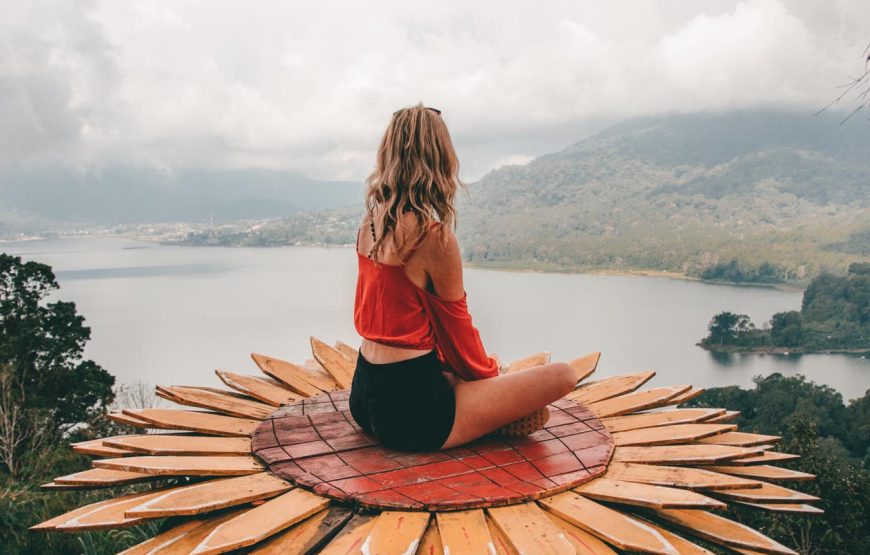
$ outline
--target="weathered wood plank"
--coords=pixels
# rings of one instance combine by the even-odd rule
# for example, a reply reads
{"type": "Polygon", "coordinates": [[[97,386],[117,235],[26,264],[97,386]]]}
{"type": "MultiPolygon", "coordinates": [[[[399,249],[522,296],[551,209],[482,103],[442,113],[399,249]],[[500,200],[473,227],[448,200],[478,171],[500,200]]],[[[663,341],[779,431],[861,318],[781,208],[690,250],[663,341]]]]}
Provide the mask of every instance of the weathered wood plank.
{"type": "Polygon", "coordinates": [[[257,545],[250,551],[250,555],[303,555],[316,552],[332,539],[353,516],[353,512],[348,507],[331,506],[277,534],[273,537],[257,545]]]}
{"type": "Polygon", "coordinates": [[[613,502],[639,506],[656,509],[667,508],[725,509],[727,505],[722,502],[689,490],[642,483],[632,482],[603,478],[598,478],[572,489],[585,497],[601,501],[613,502]]]}
{"type": "MultiPolygon", "coordinates": [[[[736,465],[740,466],[749,465],[766,465],[800,458],[799,455],[762,450],[762,446],[745,449],[757,449],[762,451],[759,455],[751,457],[744,457],[729,461],[727,465],[736,465]]],[[[711,444],[709,447],[713,447],[711,444]]]]}
{"type": "Polygon", "coordinates": [[[361,549],[362,553],[381,554],[412,554],[416,551],[429,520],[431,513],[419,511],[398,511],[388,510],[380,513],[377,517],[368,535],[363,542],[361,549]]]}
{"type": "Polygon", "coordinates": [[[436,513],[436,521],[442,547],[448,553],[492,553],[495,549],[486,521],[484,512],[480,509],[443,512],[436,513]]]}
{"type": "Polygon", "coordinates": [[[327,507],[331,503],[329,499],[316,495],[300,488],[295,488],[219,525],[204,539],[197,545],[191,554],[215,554],[253,545],[303,520],[327,507]]]}
{"type": "Polygon", "coordinates": [[[572,491],[568,491],[537,500],[541,506],[589,533],[622,550],[678,555],[676,549],[657,531],[644,523],[621,512],[612,509],[572,491]]]}
{"type": "Polygon", "coordinates": [[[228,437],[196,436],[176,434],[147,434],[123,436],[105,441],[109,444],[138,454],[161,455],[242,455],[251,453],[251,443],[248,437],[228,437]]]}
{"type": "Polygon", "coordinates": [[[189,387],[179,386],[158,386],[157,390],[160,395],[178,404],[203,408],[236,417],[245,418],[266,419],[275,409],[270,405],[249,399],[242,399],[228,394],[189,387]]]}
{"type": "MultiPolygon", "coordinates": [[[[312,384],[326,391],[339,390],[340,386],[335,380],[315,358],[306,358],[300,367],[308,374],[308,378],[312,384]]],[[[354,366],[356,363],[356,359],[354,359],[354,366]]]]}
{"type": "Polygon", "coordinates": [[[500,530],[491,517],[487,516],[486,519],[488,529],[493,540],[496,555],[518,555],[507,536],[500,530]]]}
{"type": "Polygon", "coordinates": [[[252,456],[141,456],[98,460],[92,461],[95,467],[146,473],[154,475],[223,476],[255,474],[263,471],[263,466],[252,456]]]}
{"type": "Polygon", "coordinates": [[[768,465],[747,465],[745,466],[710,466],[705,468],[717,472],[737,476],[773,481],[805,481],[814,479],[815,475],[789,469],[768,465]]]}
{"type": "Polygon", "coordinates": [[[730,422],[737,418],[740,414],[740,411],[730,410],[726,410],[724,414],[711,418],[706,422],[715,423],[730,422]]]}
{"type": "Polygon", "coordinates": [[[93,487],[106,487],[124,485],[149,481],[156,478],[152,475],[144,473],[102,468],[93,468],[87,470],[56,478],[52,481],[60,485],[69,485],[93,487]]]}
{"type": "Polygon", "coordinates": [[[79,453],[103,457],[119,457],[131,454],[129,451],[122,448],[112,447],[105,444],[105,441],[126,436],[114,436],[110,437],[102,438],[73,443],[71,445],[72,449],[79,453]]]}
{"type": "Polygon", "coordinates": [[[277,407],[297,401],[304,397],[277,383],[272,383],[259,377],[239,374],[220,370],[215,370],[218,377],[229,387],[246,394],[262,402],[274,407],[277,407]]]}
{"type": "Polygon", "coordinates": [[[715,436],[698,440],[699,443],[712,444],[729,445],[746,447],[777,443],[780,440],[779,436],[733,431],[715,436]]]}
{"type": "Polygon", "coordinates": [[[355,364],[349,360],[334,348],[322,341],[312,336],[311,335],[310,340],[312,353],[314,357],[335,380],[339,385],[341,389],[347,389],[351,387],[352,380],[355,369],[355,364]]]}
{"type": "Polygon", "coordinates": [[[635,517],[661,534],[670,543],[674,546],[680,555],[717,555],[712,552],[696,544],[691,542],[680,536],[669,531],[645,518],[635,517]]]}
{"type": "Polygon", "coordinates": [[[110,420],[119,424],[140,428],[151,428],[156,427],[151,423],[124,413],[117,412],[115,413],[108,413],[104,416],[110,420]]]}
{"type": "Polygon", "coordinates": [[[530,368],[536,366],[550,363],[550,351],[542,351],[511,362],[505,369],[504,374],[515,372],[530,368]]]}
{"type": "Polygon", "coordinates": [[[618,446],[647,445],[663,445],[685,443],[696,441],[723,433],[736,428],[735,424],[717,424],[693,423],[691,424],[677,424],[612,433],[614,444],[618,446]]]}
{"type": "Polygon", "coordinates": [[[657,516],[669,521],[686,530],[692,534],[715,543],[731,547],[742,547],[768,553],[787,555],[798,555],[794,551],[751,528],[728,519],[702,510],[680,509],[664,509],[656,512],[657,516]]]}
{"type": "Polygon", "coordinates": [[[126,517],[160,517],[180,515],[195,515],[276,496],[293,488],[291,484],[267,472],[232,478],[209,480],[185,486],[174,488],[159,496],[149,500],[127,510],[126,517]]]}
{"type": "Polygon", "coordinates": [[[188,521],[129,548],[119,553],[118,555],[153,555],[160,552],[167,547],[178,541],[205,523],[204,519],[194,519],[188,521]]]}
{"type": "Polygon", "coordinates": [[[689,489],[710,490],[750,488],[761,487],[761,483],[754,480],[738,477],[713,471],[713,467],[698,468],[630,463],[611,462],[608,466],[604,477],[620,480],[689,489]]]}
{"type": "Polygon", "coordinates": [[[597,537],[577,526],[561,518],[551,511],[544,511],[551,521],[561,529],[565,536],[575,549],[577,555],[617,555],[617,553],[607,544],[597,537]]]}
{"type": "Polygon", "coordinates": [[[54,526],[54,530],[72,532],[104,529],[130,526],[138,524],[146,520],[141,518],[126,518],[124,512],[130,507],[161,494],[163,490],[128,495],[113,499],[104,504],[99,503],[90,505],[91,509],[77,514],[58,523],[54,526]]]}
{"type": "Polygon", "coordinates": [[[773,484],[763,482],[761,488],[724,490],[717,492],[717,494],[728,499],[759,503],[802,503],[821,500],[818,497],[773,484]]]}
{"type": "Polygon", "coordinates": [[[149,555],[189,555],[197,545],[211,533],[215,528],[228,521],[251,510],[250,506],[236,510],[232,510],[228,512],[219,514],[210,518],[206,515],[199,519],[204,521],[201,525],[186,533],[166,542],[160,546],[146,552],[149,555]]]}
{"type": "Polygon", "coordinates": [[[445,553],[437,523],[435,518],[430,518],[429,522],[418,546],[416,552],[417,555],[445,555],[445,553]]]}
{"type": "Polygon", "coordinates": [[[356,514],[352,518],[339,532],[337,536],[328,543],[318,555],[347,555],[360,553],[361,548],[376,520],[377,515],[356,514]]]}
{"type": "Polygon", "coordinates": [[[727,460],[729,465],[742,458],[757,457],[761,452],[753,448],[745,448],[729,446],[692,444],[685,445],[646,446],[640,447],[615,447],[612,460],[619,462],[633,462],[651,464],[715,464],[727,460]]]}
{"type": "Polygon", "coordinates": [[[588,409],[599,418],[618,416],[670,404],[669,400],[691,388],[690,384],[670,386],[653,388],[621,395],[587,405],[588,409]]]}
{"type": "MultiPolygon", "coordinates": [[[[89,504],[52,518],[36,525],[30,527],[31,530],[39,531],[59,529],[60,526],[69,524],[73,526],[79,524],[79,519],[88,518],[96,514],[98,519],[100,514],[117,505],[122,505],[131,503],[135,504],[141,500],[145,500],[149,495],[159,495],[159,492],[140,492],[89,504]]],[[[142,521],[140,519],[124,519],[122,512],[118,526],[132,525],[142,521]]]]}
{"type": "Polygon", "coordinates": [[[260,420],[246,419],[205,412],[170,409],[152,409],[126,410],[122,411],[136,419],[148,422],[148,427],[154,427],[171,430],[184,430],[213,435],[228,436],[250,436],[261,422],[260,420]]]}
{"type": "Polygon", "coordinates": [[[278,359],[255,353],[251,353],[251,357],[261,371],[277,380],[285,385],[294,392],[304,397],[308,397],[316,395],[324,391],[312,384],[309,380],[310,373],[301,367],[292,363],[278,359]]]}
{"type": "Polygon", "coordinates": [[[597,367],[601,354],[600,352],[593,352],[593,353],[567,361],[567,363],[576,373],[578,384],[594,373],[597,367]]]}
{"type": "Polygon", "coordinates": [[[566,554],[571,554],[575,553],[573,546],[559,527],[552,522],[534,502],[525,502],[506,506],[487,508],[487,514],[503,533],[517,553],[566,554]]]}
{"type": "Polygon", "coordinates": [[[648,381],[655,375],[655,371],[646,371],[632,374],[614,376],[587,383],[580,386],[573,391],[568,393],[566,397],[577,401],[582,404],[586,405],[620,395],[633,391],[648,381]]]}
{"type": "Polygon", "coordinates": [[[655,411],[600,419],[603,425],[612,433],[647,428],[677,424],[701,422],[725,413],[725,409],[707,408],[686,408],[680,409],[655,411]]]}
{"type": "Polygon", "coordinates": [[[768,511],[774,512],[793,513],[812,514],[816,515],[825,513],[822,509],[807,504],[793,503],[759,503],[733,500],[737,503],[768,511]]]}
{"type": "Polygon", "coordinates": [[[683,393],[678,395],[671,399],[670,398],[671,404],[677,406],[697,397],[704,393],[705,389],[692,387],[692,388],[683,393]]]}

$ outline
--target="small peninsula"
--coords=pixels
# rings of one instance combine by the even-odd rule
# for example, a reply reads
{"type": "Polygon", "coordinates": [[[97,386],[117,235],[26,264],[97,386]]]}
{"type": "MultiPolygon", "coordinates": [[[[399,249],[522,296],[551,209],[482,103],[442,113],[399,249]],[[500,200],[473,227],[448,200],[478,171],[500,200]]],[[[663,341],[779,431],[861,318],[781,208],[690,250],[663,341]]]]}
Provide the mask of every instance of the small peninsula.
{"type": "Polygon", "coordinates": [[[708,335],[697,344],[710,351],[721,352],[793,353],[870,353],[870,263],[852,263],[845,276],[822,274],[813,279],[804,293],[800,310],[777,313],[763,327],[758,328],[747,315],[724,311],[717,314],[712,318],[708,327],[708,335]]]}

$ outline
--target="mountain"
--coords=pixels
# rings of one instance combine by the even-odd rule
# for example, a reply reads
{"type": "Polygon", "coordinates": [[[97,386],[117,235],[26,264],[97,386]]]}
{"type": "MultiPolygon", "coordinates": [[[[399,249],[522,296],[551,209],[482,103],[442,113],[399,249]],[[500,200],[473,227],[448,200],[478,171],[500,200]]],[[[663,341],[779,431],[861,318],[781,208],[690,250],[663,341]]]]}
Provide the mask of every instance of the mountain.
{"type": "Polygon", "coordinates": [[[0,218],[7,228],[56,226],[68,223],[105,225],[110,224],[216,220],[220,222],[251,218],[276,218],[300,211],[321,210],[360,202],[362,197],[362,183],[318,181],[296,173],[278,170],[252,169],[210,171],[202,170],[164,173],[151,169],[126,166],[112,166],[98,171],[76,172],[67,168],[53,167],[7,170],[0,174],[0,218]]]}
{"type": "Polygon", "coordinates": [[[840,114],[820,114],[760,110],[712,114],[699,113],[640,118],[623,122],[555,153],[542,156],[523,166],[509,166],[494,171],[469,186],[470,195],[461,194],[457,204],[461,216],[458,234],[466,260],[480,266],[566,270],[592,269],[669,271],[715,279],[757,281],[760,274],[768,277],[762,281],[803,280],[825,270],[843,272],[850,261],[867,260],[866,240],[870,224],[870,127],[858,119],[839,126],[840,114]]]}

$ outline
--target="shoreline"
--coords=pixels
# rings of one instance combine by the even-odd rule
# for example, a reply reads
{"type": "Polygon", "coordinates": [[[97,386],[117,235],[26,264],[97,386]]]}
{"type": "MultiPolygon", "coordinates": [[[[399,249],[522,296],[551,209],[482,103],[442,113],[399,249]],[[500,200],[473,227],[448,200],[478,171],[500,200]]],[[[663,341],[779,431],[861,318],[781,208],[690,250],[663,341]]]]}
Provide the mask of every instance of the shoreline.
{"type": "MultiPolygon", "coordinates": [[[[737,282],[706,280],[678,272],[664,270],[593,268],[584,269],[555,267],[546,269],[523,266],[512,266],[510,262],[503,265],[495,264],[481,264],[463,261],[463,267],[471,269],[525,273],[543,273],[581,275],[660,278],[714,285],[722,285],[736,287],[767,288],[788,291],[801,291],[806,288],[806,284],[737,282]]],[[[285,248],[289,247],[340,248],[352,248],[355,244],[314,243],[250,246],[252,245],[204,245],[190,244],[180,241],[174,241],[156,237],[146,237],[133,233],[76,233],[72,234],[59,234],[53,237],[31,236],[19,239],[0,240],[0,244],[25,241],[64,239],[82,239],[113,238],[144,242],[164,246],[203,248],[215,247],[230,248],[285,248]]]]}
{"type": "Polygon", "coordinates": [[[712,353],[763,354],[781,355],[802,354],[823,354],[846,355],[870,355],[870,348],[842,348],[819,350],[806,349],[801,347],[788,348],[782,347],[748,347],[728,345],[721,345],[716,347],[712,347],[699,342],[694,345],[712,353]]]}

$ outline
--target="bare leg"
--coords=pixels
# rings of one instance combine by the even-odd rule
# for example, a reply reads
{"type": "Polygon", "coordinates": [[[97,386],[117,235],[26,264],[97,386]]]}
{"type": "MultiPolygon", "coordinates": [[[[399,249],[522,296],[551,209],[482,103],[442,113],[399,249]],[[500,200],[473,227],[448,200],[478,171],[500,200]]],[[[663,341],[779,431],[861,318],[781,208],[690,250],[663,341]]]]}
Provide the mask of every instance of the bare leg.
{"type": "Polygon", "coordinates": [[[557,362],[534,367],[521,371],[482,380],[466,381],[456,380],[453,384],[456,400],[456,414],[453,427],[447,439],[441,448],[448,448],[464,444],[528,414],[562,397],[576,386],[577,376],[573,369],[565,363],[557,362]]]}

